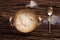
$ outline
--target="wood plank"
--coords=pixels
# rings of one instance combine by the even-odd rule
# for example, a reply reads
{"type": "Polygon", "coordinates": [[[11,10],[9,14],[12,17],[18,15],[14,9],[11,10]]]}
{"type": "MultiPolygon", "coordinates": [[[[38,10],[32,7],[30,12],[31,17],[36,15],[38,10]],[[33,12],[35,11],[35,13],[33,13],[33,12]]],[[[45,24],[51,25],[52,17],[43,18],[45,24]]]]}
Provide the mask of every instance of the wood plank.
{"type": "MultiPolygon", "coordinates": [[[[60,25],[51,25],[51,35],[48,34],[48,24],[44,24],[42,23],[41,25],[37,26],[37,28],[31,32],[26,34],[27,33],[22,33],[18,31],[15,27],[10,25],[9,20],[9,16],[14,16],[15,13],[19,10],[24,9],[28,9],[24,6],[28,4],[29,4],[30,0],[0,0],[0,40],[60,40],[60,30],[59,32],[60,28],[60,25]]],[[[49,6],[53,6],[53,15],[57,15],[60,16],[60,0],[33,0],[36,1],[38,3],[39,7],[37,8],[33,8],[31,9],[35,11],[37,12],[35,13],[43,19],[47,18],[48,17],[47,13],[47,9],[49,6]]],[[[30,8],[28,8],[30,9],[32,8],[30,8]]]]}

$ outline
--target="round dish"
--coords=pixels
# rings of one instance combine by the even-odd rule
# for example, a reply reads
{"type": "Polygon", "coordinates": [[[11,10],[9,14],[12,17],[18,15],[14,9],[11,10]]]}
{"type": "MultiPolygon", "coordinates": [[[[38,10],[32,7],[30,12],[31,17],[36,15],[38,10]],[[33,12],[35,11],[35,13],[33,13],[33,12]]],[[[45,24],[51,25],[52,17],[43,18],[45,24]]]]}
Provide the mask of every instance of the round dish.
{"type": "Polygon", "coordinates": [[[14,25],[18,31],[25,33],[27,33],[33,31],[37,26],[38,22],[38,18],[34,11],[29,9],[24,9],[19,11],[15,14],[14,19],[14,25]]]}

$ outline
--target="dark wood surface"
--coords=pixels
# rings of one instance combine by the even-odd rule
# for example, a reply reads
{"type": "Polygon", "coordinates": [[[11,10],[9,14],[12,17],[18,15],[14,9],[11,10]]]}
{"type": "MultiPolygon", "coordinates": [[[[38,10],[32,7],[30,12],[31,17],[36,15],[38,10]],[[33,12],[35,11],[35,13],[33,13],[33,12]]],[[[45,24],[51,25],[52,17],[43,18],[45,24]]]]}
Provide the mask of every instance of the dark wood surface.
{"type": "MultiPolygon", "coordinates": [[[[25,34],[18,31],[17,31],[15,27],[10,25],[9,20],[9,16],[13,16],[17,11],[22,9],[26,9],[25,5],[29,4],[29,1],[31,0],[0,0],[0,40],[60,40],[60,25],[50,25],[52,26],[51,35],[48,34],[48,24],[41,24],[38,28],[38,25],[36,29],[29,33],[25,33],[25,34]]],[[[47,9],[49,6],[53,6],[53,13],[56,15],[60,15],[60,0],[34,0],[38,3],[39,7],[40,8],[33,8],[36,12],[38,16],[41,16],[43,18],[47,18],[48,17],[47,13],[47,9]]]]}

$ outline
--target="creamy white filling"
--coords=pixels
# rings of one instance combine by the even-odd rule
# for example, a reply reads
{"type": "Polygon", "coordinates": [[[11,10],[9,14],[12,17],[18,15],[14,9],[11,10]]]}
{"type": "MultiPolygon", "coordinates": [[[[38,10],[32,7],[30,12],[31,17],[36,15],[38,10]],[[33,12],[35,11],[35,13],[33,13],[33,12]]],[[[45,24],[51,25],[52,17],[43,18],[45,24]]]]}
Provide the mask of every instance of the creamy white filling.
{"type": "Polygon", "coordinates": [[[27,32],[29,30],[33,30],[35,28],[36,22],[35,23],[36,19],[35,21],[34,18],[29,15],[28,16],[24,14],[20,14],[19,16],[18,14],[16,21],[17,27],[16,27],[18,30],[27,32]]]}

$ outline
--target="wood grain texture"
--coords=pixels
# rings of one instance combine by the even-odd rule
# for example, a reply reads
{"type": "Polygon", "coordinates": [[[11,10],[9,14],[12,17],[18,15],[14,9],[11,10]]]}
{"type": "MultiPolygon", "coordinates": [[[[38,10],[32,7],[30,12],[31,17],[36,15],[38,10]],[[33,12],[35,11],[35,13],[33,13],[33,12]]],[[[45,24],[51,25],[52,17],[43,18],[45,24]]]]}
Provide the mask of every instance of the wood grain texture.
{"type": "MultiPolygon", "coordinates": [[[[29,33],[25,34],[18,31],[17,30],[15,27],[10,25],[9,20],[9,16],[14,16],[17,11],[22,9],[26,9],[25,5],[29,4],[30,0],[0,0],[0,40],[60,40],[60,24],[59,26],[57,25],[51,25],[52,27],[51,34],[49,37],[48,32],[48,24],[41,24],[40,26],[36,26],[38,27],[33,31],[29,33]]],[[[48,17],[47,13],[47,9],[49,6],[53,6],[53,13],[56,15],[60,15],[60,0],[34,0],[38,3],[39,7],[40,8],[33,8],[33,10],[35,10],[37,15],[42,17],[42,19],[47,18],[48,17]]]]}

